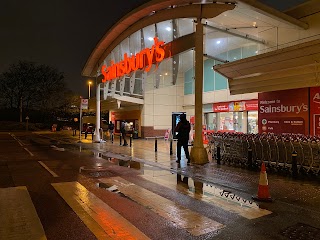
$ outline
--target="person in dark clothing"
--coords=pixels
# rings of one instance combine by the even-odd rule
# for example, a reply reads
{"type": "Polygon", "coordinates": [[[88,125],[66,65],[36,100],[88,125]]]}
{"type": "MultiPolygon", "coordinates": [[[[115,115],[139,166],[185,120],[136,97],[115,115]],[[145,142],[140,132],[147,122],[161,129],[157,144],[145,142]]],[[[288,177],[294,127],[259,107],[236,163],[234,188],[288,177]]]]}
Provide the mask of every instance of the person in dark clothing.
{"type": "Polygon", "coordinates": [[[124,121],[121,122],[120,131],[122,135],[123,141],[124,141],[123,146],[127,146],[128,145],[126,139],[126,131],[125,126],[126,128],[126,122],[124,121]]]}
{"type": "Polygon", "coordinates": [[[111,120],[108,126],[109,133],[111,141],[113,142],[114,134],[113,136],[114,132],[114,125],[112,121],[111,120]]]}
{"type": "Polygon", "coordinates": [[[177,163],[180,163],[181,159],[181,147],[183,147],[187,159],[188,159],[187,163],[190,164],[190,159],[188,147],[189,135],[191,128],[189,121],[186,119],[186,115],[185,114],[181,114],[180,116],[180,120],[176,127],[175,127],[174,131],[178,133],[177,136],[178,141],[177,142],[177,163]]]}

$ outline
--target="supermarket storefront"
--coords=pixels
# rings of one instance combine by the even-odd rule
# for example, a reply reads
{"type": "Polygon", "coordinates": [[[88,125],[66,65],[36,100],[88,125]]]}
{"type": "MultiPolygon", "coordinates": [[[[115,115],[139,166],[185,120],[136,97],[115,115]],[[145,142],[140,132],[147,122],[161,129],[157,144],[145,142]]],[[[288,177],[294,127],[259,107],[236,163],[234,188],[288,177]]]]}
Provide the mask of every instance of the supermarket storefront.
{"type": "Polygon", "coordinates": [[[254,133],[258,133],[258,100],[246,100],[242,101],[237,101],[217,103],[212,104],[212,112],[205,113],[205,119],[208,131],[209,130],[224,132],[233,132],[254,133]]]}
{"type": "Polygon", "coordinates": [[[120,120],[130,120],[135,129],[138,128],[140,137],[162,135],[171,125],[171,116],[173,112],[186,112],[188,119],[195,114],[195,92],[197,73],[196,55],[199,57],[196,47],[196,26],[201,25],[203,33],[203,48],[199,49],[203,63],[203,106],[211,105],[211,110],[205,112],[202,124],[206,124],[208,129],[256,133],[260,124],[258,118],[258,107],[256,102],[258,98],[258,91],[254,88],[249,93],[233,92],[239,87],[231,84],[228,73],[224,72],[213,71],[213,66],[222,66],[238,62],[273,50],[277,46],[277,42],[264,40],[280,37],[284,43],[291,41],[286,31],[289,27],[292,32],[299,32],[299,37],[302,37],[301,30],[305,25],[297,20],[289,17],[279,20],[272,17],[276,10],[264,14],[261,10],[241,2],[222,1],[218,3],[190,0],[186,6],[184,0],[176,0],[174,7],[167,1],[151,1],[134,10],[125,16],[106,33],[92,53],[83,70],[82,75],[96,78],[99,87],[98,91],[101,96],[101,107],[97,104],[97,108],[109,112],[109,118],[116,122],[120,120]],[[236,29],[226,27],[237,26],[240,20],[245,27],[236,29]],[[195,20],[201,18],[201,23],[195,20]],[[230,96],[234,93],[239,96],[230,96]]]}

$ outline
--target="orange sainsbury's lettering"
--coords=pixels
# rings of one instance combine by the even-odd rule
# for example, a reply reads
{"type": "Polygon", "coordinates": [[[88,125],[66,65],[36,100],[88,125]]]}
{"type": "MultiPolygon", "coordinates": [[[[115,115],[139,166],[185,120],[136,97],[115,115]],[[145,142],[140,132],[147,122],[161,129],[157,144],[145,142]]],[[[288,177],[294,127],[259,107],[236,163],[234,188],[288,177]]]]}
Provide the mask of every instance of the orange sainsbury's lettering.
{"type": "Polygon", "coordinates": [[[151,48],[146,48],[141,51],[135,55],[128,57],[127,53],[125,53],[122,61],[115,63],[112,61],[110,62],[110,66],[103,65],[101,68],[101,73],[103,76],[102,82],[106,82],[115,78],[121,77],[139,69],[149,72],[151,69],[153,61],[160,62],[164,59],[165,55],[165,51],[162,46],[164,45],[164,41],[159,41],[156,36],[154,39],[154,44],[151,48]]]}

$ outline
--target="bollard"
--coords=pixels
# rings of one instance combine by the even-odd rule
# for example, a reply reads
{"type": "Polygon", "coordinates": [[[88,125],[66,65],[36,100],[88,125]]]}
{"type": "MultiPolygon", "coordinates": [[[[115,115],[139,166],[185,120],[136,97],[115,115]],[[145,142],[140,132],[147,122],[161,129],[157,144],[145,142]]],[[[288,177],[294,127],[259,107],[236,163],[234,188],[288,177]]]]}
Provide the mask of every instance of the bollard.
{"type": "Polygon", "coordinates": [[[155,137],[155,152],[157,152],[157,137],[155,137]]]}
{"type": "Polygon", "coordinates": [[[172,144],[173,146],[172,139],[170,139],[170,155],[173,155],[173,149],[171,148],[173,148],[172,144]]]}
{"type": "Polygon", "coordinates": [[[219,164],[221,164],[221,159],[220,146],[217,146],[217,164],[221,165],[219,164]]]}
{"type": "Polygon", "coordinates": [[[132,139],[133,135],[131,133],[130,138],[130,147],[132,147],[132,139]]]}
{"type": "Polygon", "coordinates": [[[298,174],[297,161],[297,153],[298,152],[294,151],[292,153],[292,176],[295,178],[297,178],[298,174]]]}
{"type": "Polygon", "coordinates": [[[248,152],[248,167],[251,168],[252,168],[252,149],[249,145],[248,152]]]}
{"type": "Polygon", "coordinates": [[[122,133],[120,133],[120,147],[122,144],[122,133]]]}

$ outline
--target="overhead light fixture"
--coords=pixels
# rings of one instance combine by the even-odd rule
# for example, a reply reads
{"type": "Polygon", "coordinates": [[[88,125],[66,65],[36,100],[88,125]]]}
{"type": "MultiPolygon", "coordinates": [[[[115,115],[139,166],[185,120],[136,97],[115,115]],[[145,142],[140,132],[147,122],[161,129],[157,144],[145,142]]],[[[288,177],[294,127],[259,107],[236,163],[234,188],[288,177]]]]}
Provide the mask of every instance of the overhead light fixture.
{"type": "Polygon", "coordinates": [[[169,31],[173,30],[169,27],[164,28],[168,31],[169,31]]]}

